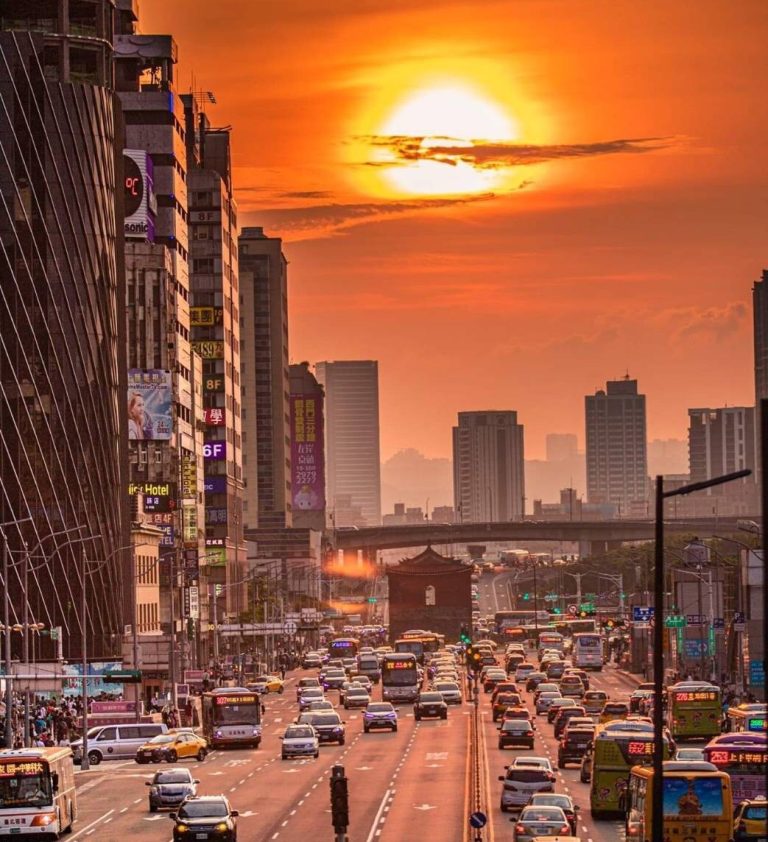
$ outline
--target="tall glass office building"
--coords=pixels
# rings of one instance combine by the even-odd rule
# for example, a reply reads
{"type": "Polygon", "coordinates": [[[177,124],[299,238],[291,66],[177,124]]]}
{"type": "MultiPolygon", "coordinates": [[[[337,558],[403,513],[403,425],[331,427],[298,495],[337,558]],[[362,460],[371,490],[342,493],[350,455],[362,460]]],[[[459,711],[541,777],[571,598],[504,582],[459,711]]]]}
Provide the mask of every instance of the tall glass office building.
{"type": "MultiPolygon", "coordinates": [[[[63,658],[76,659],[82,650],[81,595],[86,587],[88,655],[105,659],[120,655],[128,581],[128,545],[126,380],[124,319],[118,317],[125,303],[122,252],[122,129],[112,83],[112,37],[115,11],[114,0],[4,0],[0,8],[0,522],[23,521],[3,527],[10,563],[9,583],[11,623],[42,623],[43,634],[30,634],[29,657],[47,660],[55,655],[57,643],[47,632],[59,626],[63,658]],[[81,575],[82,552],[89,561],[84,582],[81,575]]],[[[22,655],[22,634],[13,634],[14,657],[22,655]]]]}

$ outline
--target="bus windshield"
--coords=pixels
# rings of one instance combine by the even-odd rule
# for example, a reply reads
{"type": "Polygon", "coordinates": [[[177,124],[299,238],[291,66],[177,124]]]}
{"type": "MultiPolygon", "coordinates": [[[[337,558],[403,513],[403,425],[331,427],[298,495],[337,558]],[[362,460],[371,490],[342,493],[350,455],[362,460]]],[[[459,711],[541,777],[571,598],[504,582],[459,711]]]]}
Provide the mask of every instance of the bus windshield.
{"type": "Polygon", "coordinates": [[[419,662],[423,660],[425,649],[424,642],[420,639],[410,638],[412,639],[402,639],[395,642],[394,648],[396,653],[409,653],[415,655],[419,662]]]}
{"type": "Polygon", "coordinates": [[[220,696],[216,699],[216,703],[213,707],[213,719],[218,724],[258,723],[260,719],[260,704],[258,696],[254,694],[247,695],[243,694],[238,696],[220,696]]]}
{"type": "Polygon", "coordinates": [[[415,684],[417,681],[417,672],[415,663],[397,661],[395,662],[384,663],[382,669],[382,680],[385,686],[406,686],[415,684]]]}
{"type": "Polygon", "coordinates": [[[709,684],[684,684],[670,687],[668,691],[668,706],[669,726],[673,737],[713,737],[720,734],[722,713],[720,688],[709,684]]]}
{"type": "Polygon", "coordinates": [[[328,644],[329,658],[351,658],[357,656],[359,649],[359,641],[355,638],[348,637],[334,639],[328,644]]]}
{"type": "Polygon", "coordinates": [[[46,764],[36,761],[22,761],[14,763],[4,763],[0,765],[0,808],[23,807],[41,807],[51,805],[53,801],[53,796],[50,777],[46,764]]]}

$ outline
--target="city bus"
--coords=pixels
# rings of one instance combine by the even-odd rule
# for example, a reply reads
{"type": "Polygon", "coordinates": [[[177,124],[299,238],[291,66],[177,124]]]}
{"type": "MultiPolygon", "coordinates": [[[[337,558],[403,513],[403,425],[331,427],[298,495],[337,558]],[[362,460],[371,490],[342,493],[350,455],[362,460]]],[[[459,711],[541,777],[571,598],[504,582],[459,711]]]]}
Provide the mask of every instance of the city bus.
{"type": "Polygon", "coordinates": [[[348,637],[341,637],[333,640],[328,643],[329,658],[355,658],[358,654],[360,646],[358,638],[348,637]]]}
{"type": "Polygon", "coordinates": [[[768,751],[765,734],[748,733],[722,735],[709,743],[704,750],[705,759],[730,776],[733,793],[734,804],[738,804],[743,800],[766,795],[766,764],[768,760],[768,751]]]}
{"type": "MultiPolygon", "coordinates": [[[[663,763],[663,795],[664,839],[677,839],[681,840],[705,838],[710,842],[729,842],[733,837],[733,798],[729,776],[710,763],[702,761],[688,762],[671,761],[663,763]]],[[[627,794],[626,839],[651,840],[653,803],[653,768],[637,766],[631,770],[627,794]]]]}
{"type": "Polygon", "coordinates": [[[557,631],[567,636],[571,636],[577,633],[595,633],[597,630],[595,618],[579,618],[577,619],[560,619],[554,621],[550,620],[550,626],[557,631]]]}
{"type": "Polygon", "coordinates": [[[575,667],[581,668],[587,670],[594,670],[601,671],[603,666],[603,639],[602,635],[595,633],[577,633],[573,635],[572,662],[575,667]]]}
{"type": "Polygon", "coordinates": [[[261,701],[258,694],[245,688],[237,687],[225,687],[205,692],[202,696],[202,723],[203,735],[212,748],[247,746],[259,747],[262,737],[261,714],[261,701]]]}
{"type": "Polygon", "coordinates": [[[729,707],[726,715],[727,725],[727,731],[736,733],[741,732],[766,733],[766,712],[767,708],[765,703],[746,703],[735,707],[729,707]]]}
{"type": "Polygon", "coordinates": [[[539,633],[538,640],[538,650],[539,658],[545,649],[554,649],[561,653],[564,653],[564,638],[561,633],[550,630],[544,630],[539,633]]]}
{"type": "Polygon", "coordinates": [[[0,836],[23,834],[44,835],[55,838],[71,830],[77,814],[77,801],[72,750],[68,747],[40,747],[24,749],[0,751],[0,836]]]}
{"type": "Polygon", "coordinates": [[[545,610],[513,609],[506,609],[495,612],[494,619],[497,634],[504,635],[506,627],[529,627],[533,628],[538,626],[545,630],[549,625],[550,621],[549,612],[545,610]]]}
{"type": "Polygon", "coordinates": [[[411,637],[413,638],[403,638],[399,639],[394,642],[394,653],[413,654],[419,664],[424,664],[425,656],[425,642],[420,638],[411,637]]]}
{"type": "MultiPolygon", "coordinates": [[[[629,774],[633,766],[653,764],[654,736],[651,730],[644,728],[634,729],[630,727],[633,723],[622,723],[621,728],[611,729],[610,724],[597,730],[591,751],[590,794],[590,804],[591,814],[594,819],[623,817],[629,774]]],[[[670,750],[669,742],[665,735],[663,742],[663,758],[669,760],[670,750]]]]}
{"type": "Polygon", "coordinates": [[[404,652],[384,654],[381,666],[382,700],[394,702],[403,701],[413,702],[417,698],[420,688],[420,683],[416,654],[404,652]]]}
{"type": "Polygon", "coordinates": [[[681,682],[669,687],[667,691],[668,707],[667,711],[668,725],[673,738],[710,738],[721,734],[722,709],[720,688],[707,682],[681,682]]]}

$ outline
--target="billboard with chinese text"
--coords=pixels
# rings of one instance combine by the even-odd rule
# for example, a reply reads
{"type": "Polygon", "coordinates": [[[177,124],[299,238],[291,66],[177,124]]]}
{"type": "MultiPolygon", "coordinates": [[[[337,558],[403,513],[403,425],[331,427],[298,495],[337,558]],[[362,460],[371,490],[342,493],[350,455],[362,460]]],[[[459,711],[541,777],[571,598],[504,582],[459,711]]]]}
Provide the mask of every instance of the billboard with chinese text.
{"type": "Polygon", "coordinates": [[[129,369],[128,374],[128,440],[170,440],[172,431],[172,387],[171,372],[162,370],[129,369]]]}
{"type": "Polygon", "coordinates": [[[291,411],[292,503],[294,510],[311,511],[319,511],[325,509],[325,481],[323,415],[322,400],[314,395],[291,395],[290,402],[291,411]]]}

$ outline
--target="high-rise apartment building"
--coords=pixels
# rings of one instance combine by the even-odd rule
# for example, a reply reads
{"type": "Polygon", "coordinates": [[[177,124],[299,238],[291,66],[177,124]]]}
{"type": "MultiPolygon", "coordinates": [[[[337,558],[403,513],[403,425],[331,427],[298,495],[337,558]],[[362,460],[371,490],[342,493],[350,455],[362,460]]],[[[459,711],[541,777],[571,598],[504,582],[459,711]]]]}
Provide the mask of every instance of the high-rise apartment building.
{"type": "Polygon", "coordinates": [[[605,389],[585,397],[587,481],[588,503],[612,503],[619,507],[619,517],[643,512],[647,499],[646,405],[644,395],[637,393],[637,381],[626,377],[617,381],[608,381],[605,389]]]}
{"type": "Polygon", "coordinates": [[[465,523],[522,520],[525,508],[524,460],[524,426],[519,424],[516,411],[477,411],[458,413],[458,426],[453,428],[454,497],[457,521],[465,523]]]}
{"type": "MultiPolygon", "coordinates": [[[[0,332],[0,517],[10,568],[9,580],[0,587],[9,604],[11,623],[43,623],[46,630],[58,628],[64,658],[77,661],[82,651],[82,629],[86,632],[89,656],[105,659],[120,657],[124,624],[131,623],[131,566],[125,546],[130,542],[126,450],[126,378],[123,263],[122,128],[119,104],[114,95],[112,49],[115,8],[112,0],[28,2],[3,0],[0,15],[0,332]],[[82,553],[104,563],[88,566],[85,582],[80,577],[82,553]],[[27,577],[23,576],[22,554],[25,545],[33,555],[27,577]],[[88,596],[85,618],[78,609],[84,589],[88,596]]],[[[54,638],[35,635],[37,659],[50,661],[57,656],[54,638]]],[[[14,660],[22,656],[22,633],[11,635],[14,660]]]]}
{"type": "MultiPolygon", "coordinates": [[[[721,408],[699,408],[689,409],[689,449],[690,481],[696,482],[744,469],[754,470],[756,460],[755,407],[725,407],[721,408]]],[[[747,509],[753,513],[757,511],[756,487],[754,474],[733,483],[729,483],[707,490],[707,495],[734,498],[747,496],[752,492],[754,509],[747,509]]]]}
{"type": "Polygon", "coordinates": [[[315,372],[319,383],[324,387],[326,403],[325,422],[327,508],[333,526],[377,526],[381,522],[378,362],[370,360],[322,362],[317,363],[315,372]]]}
{"type": "Polygon", "coordinates": [[[239,236],[241,361],[243,463],[244,485],[244,521],[247,529],[291,527],[291,475],[287,263],[280,238],[268,237],[260,227],[245,227],[239,236]]]}
{"type": "Polygon", "coordinates": [[[205,480],[205,562],[202,568],[206,590],[220,591],[220,614],[241,615],[247,606],[246,566],[242,504],[243,498],[240,368],[239,280],[237,246],[237,207],[233,196],[230,137],[230,130],[212,128],[205,112],[199,108],[199,96],[191,94],[182,97],[185,105],[187,143],[190,246],[190,318],[192,346],[202,359],[205,435],[204,458],[205,480]]]}
{"type": "Polygon", "coordinates": [[[174,671],[194,662],[205,640],[198,635],[202,622],[207,629],[206,601],[200,599],[200,563],[204,563],[203,460],[202,361],[191,345],[188,216],[188,170],[184,108],[174,82],[178,48],[170,35],[138,35],[133,3],[122,2],[115,40],[115,77],[125,119],[126,203],[126,315],[128,338],[128,433],[131,491],[144,494],[144,520],[161,528],[165,534],[161,546],[159,623],[155,629],[145,627],[141,642],[142,667],[146,681],[158,683],[174,671]],[[176,632],[181,656],[180,664],[168,663],[169,637],[176,632]],[[188,627],[194,628],[198,647],[190,646],[188,627]]]}

